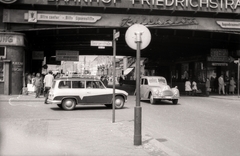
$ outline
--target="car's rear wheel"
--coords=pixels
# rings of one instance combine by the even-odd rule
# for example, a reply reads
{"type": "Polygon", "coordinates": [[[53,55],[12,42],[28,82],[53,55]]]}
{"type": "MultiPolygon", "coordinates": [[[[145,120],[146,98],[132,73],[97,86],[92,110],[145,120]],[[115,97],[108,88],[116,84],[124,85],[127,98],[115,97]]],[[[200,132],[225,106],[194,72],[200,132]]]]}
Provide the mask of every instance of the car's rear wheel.
{"type": "Polygon", "coordinates": [[[63,109],[62,104],[57,104],[58,107],[62,109],[62,107],[63,109]]]}
{"type": "Polygon", "coordinates": [[[65,110],[73,110],[74,109],[76,105],[76,101],[73,99],[64,99],[62,103],[62,108],[65,110]]]}
{"type": "Polygon", "coordinates": [[[177,104],[178,103],[178,99],[176,99],[172,100],[173,105],[174,104],[177,104]]]}
{"type": "Polygon", "coordinates": [[[124,102],[125,104],[124,98],[120,96],[116,96],[115,99],[115,108],[120,109],[124,107],[124,102]]]}
{"type": "Polygon", "coordinates": [[[155,104],[156,102],[156,100],[154,99],[152,94],[150,92],[150,102],[151,104],[155,104]]]}

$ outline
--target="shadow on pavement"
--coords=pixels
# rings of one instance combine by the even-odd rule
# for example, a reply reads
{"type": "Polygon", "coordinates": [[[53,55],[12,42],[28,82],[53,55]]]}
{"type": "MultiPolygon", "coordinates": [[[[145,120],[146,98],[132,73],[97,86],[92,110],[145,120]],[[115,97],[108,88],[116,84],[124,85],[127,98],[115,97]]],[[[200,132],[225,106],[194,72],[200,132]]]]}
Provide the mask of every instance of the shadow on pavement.
{"type": "MultiPolygon", "coordinates": [[[[109,108],[105,106],[76,106],[74,110],[71,111],[82,111],[95,110],[99,110],[97,111],[102,110],[112,110],[112,108],[109,108]]],[[[51,108],[49,108],[55,111],[67,111],[65,110],[60,108],[56,106],[57,107],[51,108]]],[[[131,109],[128,107],[124,107],[121,109],[115,109],[116,111],[124,109],[131,109]]]]}

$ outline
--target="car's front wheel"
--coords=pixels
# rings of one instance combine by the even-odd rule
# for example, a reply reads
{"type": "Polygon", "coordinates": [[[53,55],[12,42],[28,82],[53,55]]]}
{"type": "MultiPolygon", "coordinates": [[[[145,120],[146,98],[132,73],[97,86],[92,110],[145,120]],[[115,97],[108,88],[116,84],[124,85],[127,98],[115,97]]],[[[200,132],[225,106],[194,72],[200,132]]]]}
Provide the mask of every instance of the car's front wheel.
{"type": "Polygon", "coordinates": [[[62,108],[65,110],[73,110],[74,109],[76,105],[76,101],[73,99],[64,99],[62,103],[62,108]]]}
{"type": "Polygon", "coordinates": [[[156,102],[156,101],[151,93],[150,94],[150,102],[151,104],[155,104],[156,102]]]}
{"type": "Polygon", "coordinates": [[[124,98],[120,96],[116,96],[115,99],[115,108],[120,109],[124,107],[124,102],[125,104],[124,98]]]}

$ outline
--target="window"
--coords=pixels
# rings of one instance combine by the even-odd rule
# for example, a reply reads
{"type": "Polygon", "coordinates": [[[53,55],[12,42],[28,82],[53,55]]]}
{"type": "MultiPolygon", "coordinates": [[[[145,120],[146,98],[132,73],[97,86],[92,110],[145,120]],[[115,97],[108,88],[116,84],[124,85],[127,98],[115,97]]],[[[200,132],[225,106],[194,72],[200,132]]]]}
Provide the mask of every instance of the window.
{"type": "Polygon", "coordinates": [[[99,81],[87,81],[86,84],[86,88],[105,88],[101,82],[99,81]]]}
{"type": "Polygon", "coordinates": [[[146,79],[145,78],[144,85],[148,85],[148,80],[146,79]]]}
{"type": "Polygon", "coordinates": [[[141,80],[140,84],[143,85],[144,79],[141,79],[141,80]]]}
{"type": "Polygon", "coordinates": [[[166,83],[166,80],[162,78],[159,78],[158,81],[160,83],[166,83]]]}
{"type": "Polygon", "coordinates": [[[59,88],[62,89],[71,88],[71,81],[60,81],[59,84],[59,88]]]}
{"type": "Polygon", "coordinates": [[[0,58],[6,58],[6,48],[4,47],[0,47],[0,58]]]}
{"type": "Polygon", "coordinates": [[[85,81],[72,81],[72,88],[85,88],[85,81]]]}

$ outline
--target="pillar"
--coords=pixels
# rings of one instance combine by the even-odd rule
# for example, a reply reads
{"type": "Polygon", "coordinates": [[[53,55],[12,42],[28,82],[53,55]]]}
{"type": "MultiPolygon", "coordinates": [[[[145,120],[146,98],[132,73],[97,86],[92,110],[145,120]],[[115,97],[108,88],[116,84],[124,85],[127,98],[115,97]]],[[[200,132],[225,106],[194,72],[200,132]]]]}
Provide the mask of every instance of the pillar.
{"type": "Polygon", "coordinates": [[[24,57],[25,59],[24,40],[24,34],[11,32],[0,32],[0,47],[4,47],[6,55],[2,59],[2,61],[6,62],[4,64],[6,68],[5,67],[4,74],[4,94],[14,94],[16,95],[21,93],[23,86],[24,72],[25,64],[24,57]]]}

